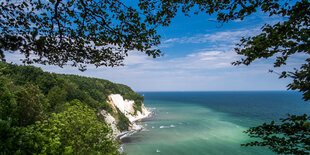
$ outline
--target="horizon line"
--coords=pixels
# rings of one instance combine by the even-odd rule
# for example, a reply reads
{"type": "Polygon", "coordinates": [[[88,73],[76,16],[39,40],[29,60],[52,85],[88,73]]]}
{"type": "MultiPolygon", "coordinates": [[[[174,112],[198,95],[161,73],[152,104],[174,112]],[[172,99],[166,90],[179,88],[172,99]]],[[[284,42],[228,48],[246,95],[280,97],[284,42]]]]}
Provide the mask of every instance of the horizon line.
{"type": "Polygon", "coordinates": [[[293,90],[187,90],[181,91],[183,90],[179,91],[181,90],[162,91],[158,91],[154,90],[156,91],[134,91],[137,92],[251,92],[249,91],[256,92],[254,91],[258,92],[277,91],[293,91],[297,92],[299,91],[293,90]]]}

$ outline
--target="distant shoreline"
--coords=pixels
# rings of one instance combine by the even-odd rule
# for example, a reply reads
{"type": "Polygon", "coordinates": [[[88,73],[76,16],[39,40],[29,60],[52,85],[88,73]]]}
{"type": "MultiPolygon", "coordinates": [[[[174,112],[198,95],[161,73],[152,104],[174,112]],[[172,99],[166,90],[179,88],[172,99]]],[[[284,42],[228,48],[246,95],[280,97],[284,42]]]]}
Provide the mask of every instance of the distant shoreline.
{"type": "MultiPolygon", "coordinates": [[[[140,125],[136,125],[140,128],[130,130],[123,132],[116,136],[116,140],[120,140],[131,135],[144,129],[144,127],[140,125]]],[[[136,120],[131,123],[134,124],[134,123],[139,122],[152,116],[153,113],[154,112],[149,109],[146,109],[151,112],[146,116],[142,118],[136,120]]]]}

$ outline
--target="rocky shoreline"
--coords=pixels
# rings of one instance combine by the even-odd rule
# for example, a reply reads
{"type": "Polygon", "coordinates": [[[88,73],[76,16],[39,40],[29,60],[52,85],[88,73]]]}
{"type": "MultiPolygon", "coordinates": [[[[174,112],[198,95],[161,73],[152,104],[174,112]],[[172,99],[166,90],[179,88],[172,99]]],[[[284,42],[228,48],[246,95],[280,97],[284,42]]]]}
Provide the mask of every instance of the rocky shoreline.
{"type": "Polygon", "coordinates": [[[112,94],[108,96],[108,102],[111,106],[113,110],[115,113],[120,112],[126,117],[127,117],[130,123],[130,124],[129,128],[125,131],[121,132],[117,127],[117,118],[104,110],[103,110],[99,113],[104,116],[106,123],[112,128],[113,132],[113,136],[114,136],[116,140],[119,140],[143,129],[143,126],[135,124],[138,122],[151,116],[152,112],[150,111],[142,104],[141,109],[141,111],[135,111],[134,107],[135,103],[133,100],[124,100],[122,96],[119,94],[112,94]]]}
{"type": "Polygon", "coordinates": [[[141,125],[137,125],[136,122],[139,122],[150,117],[151,117],[152,113],[151,111],[148,115],[133,122],[132,121],[133,126],[135,126],[133,129],[123,132],[117,135],[116,138],[118,140],[120,140],[131,135],[144,129],[145,128],[141,125]]]}
{"type": "MultiPolygon", "coordinates": [[[[128,130],[126,131],[120,132],[120,131],[116,126],[116,121],[114,117],[113,117],[108,113],[104,111],[100,112],[105,116],[106,123],[107,122],[112,129],[113,131],[113,135],[117,141],[122,141],[122,139],[131,135],[144,129],[145,128],[141,125],[137,125],[136,122],[139,122],[152,116],[152,111],[148,109],[147,109],[143,103],[141,107],[142,111],[137,111],[136,114],[133,107],[134,105],[134,101],[130,100],[124,100],[122,96],[118,94],[112,94],[108,97],[109,101],[108,99],[109,105],[110,103],[113,108],[118,108],[120,112],[124,114],[128,119],[130,122],[130,126],[128,130]]],[[[121,153],[123,153],[123,149],[122,144],[121,144],[119,149],[117,150],[121,153]]]]}

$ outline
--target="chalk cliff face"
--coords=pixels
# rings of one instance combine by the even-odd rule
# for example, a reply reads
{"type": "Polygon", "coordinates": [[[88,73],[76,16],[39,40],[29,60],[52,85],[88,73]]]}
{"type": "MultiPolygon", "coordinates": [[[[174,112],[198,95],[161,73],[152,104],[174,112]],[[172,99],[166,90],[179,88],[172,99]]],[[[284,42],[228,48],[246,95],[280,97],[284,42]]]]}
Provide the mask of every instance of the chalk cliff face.
{"type": "Polygon", "coordinates": [[[142,111],[143,112],[138,111],[137,110],[135,114],[134,104],[135,104],[133,100],[124,100],[122,96],[119,94],[112,94],[108,96],[108,102],[111,106],[114,112],[118,113],[117,108],[118,108],[120,112],[124,114],[127,117],[131,124],[130,125],[128,129],[128,131],[120,132],[120,131],[117,127],[117,118],[115,118],[110,114],[104,110],[101,111],[101,115],[103,115],[105,119],[105,121],[109,124],[113,131],[113,135],[115,136],[119,136],[129,131],[134,131],[143,129],[142,128],[142,126],[137,125],[135,122],[145,118],[149,116],[151,113],[144,105],[143,103],[141,107],[142,111]]]}

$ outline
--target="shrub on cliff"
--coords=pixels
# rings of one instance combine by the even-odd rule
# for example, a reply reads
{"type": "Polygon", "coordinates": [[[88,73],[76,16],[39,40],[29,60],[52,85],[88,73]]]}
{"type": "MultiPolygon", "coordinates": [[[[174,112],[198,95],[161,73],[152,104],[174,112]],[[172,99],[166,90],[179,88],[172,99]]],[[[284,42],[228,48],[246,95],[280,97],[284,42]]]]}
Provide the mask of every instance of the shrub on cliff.
{"type": "Polygon", "coordinates": [[[11,131],[14,131],[13,136],[8,139],[3,147],[2,153],[12,154],[16,153],[21,154],[93,154],[120,154],[117,150],[119,146],[113,141],[111,129],[104,123],[98,121],[95,112],[95,110],[75,99],[74,101],[70,102],[70,106],[62,112],[57,114],[53,113],[47,120],[39,121],[34,124],[23,127],[12,127],[11,131]],[[7,146],[12,146],[9,150],[7,146]]]}
{"type": "Polygon", "coordinates": [[[120,131],[124,131],[128,130],[130,124],[131,124],[127,117],[117,108],[118,115],[117,113],[118,118],[117,118],[118,120],[117,127],[120,131]]]}
{"type": "MultiPolygon", "coordinates": [[[[1,138],[0,145],[0,154],[64,154],[68,153],[85,154],[117,154],[118,143],[112,140],[111,135],[111,129],[104,123],[104,119],[100,118],[96,114],[99,110],[104,109],[109,112],[113,111],[111,106],[106,101],[106,97],[112,92],[122,92],[129,89],[119,90],[120,86],[106,80],[69,75],[61,75],[44,72],[38,68],[30,66],[19,66],[0,62],[0,134],[1,138]],[[45,77],[48,79],[39,79],[45,77]]],[[[127,130],[130,124],[129,120],[120,112],[117,117],[119,121],[117,125],[121,131],[127,130]]],[[[132,89],[130,93],[134,94],[132,89]]]]}

